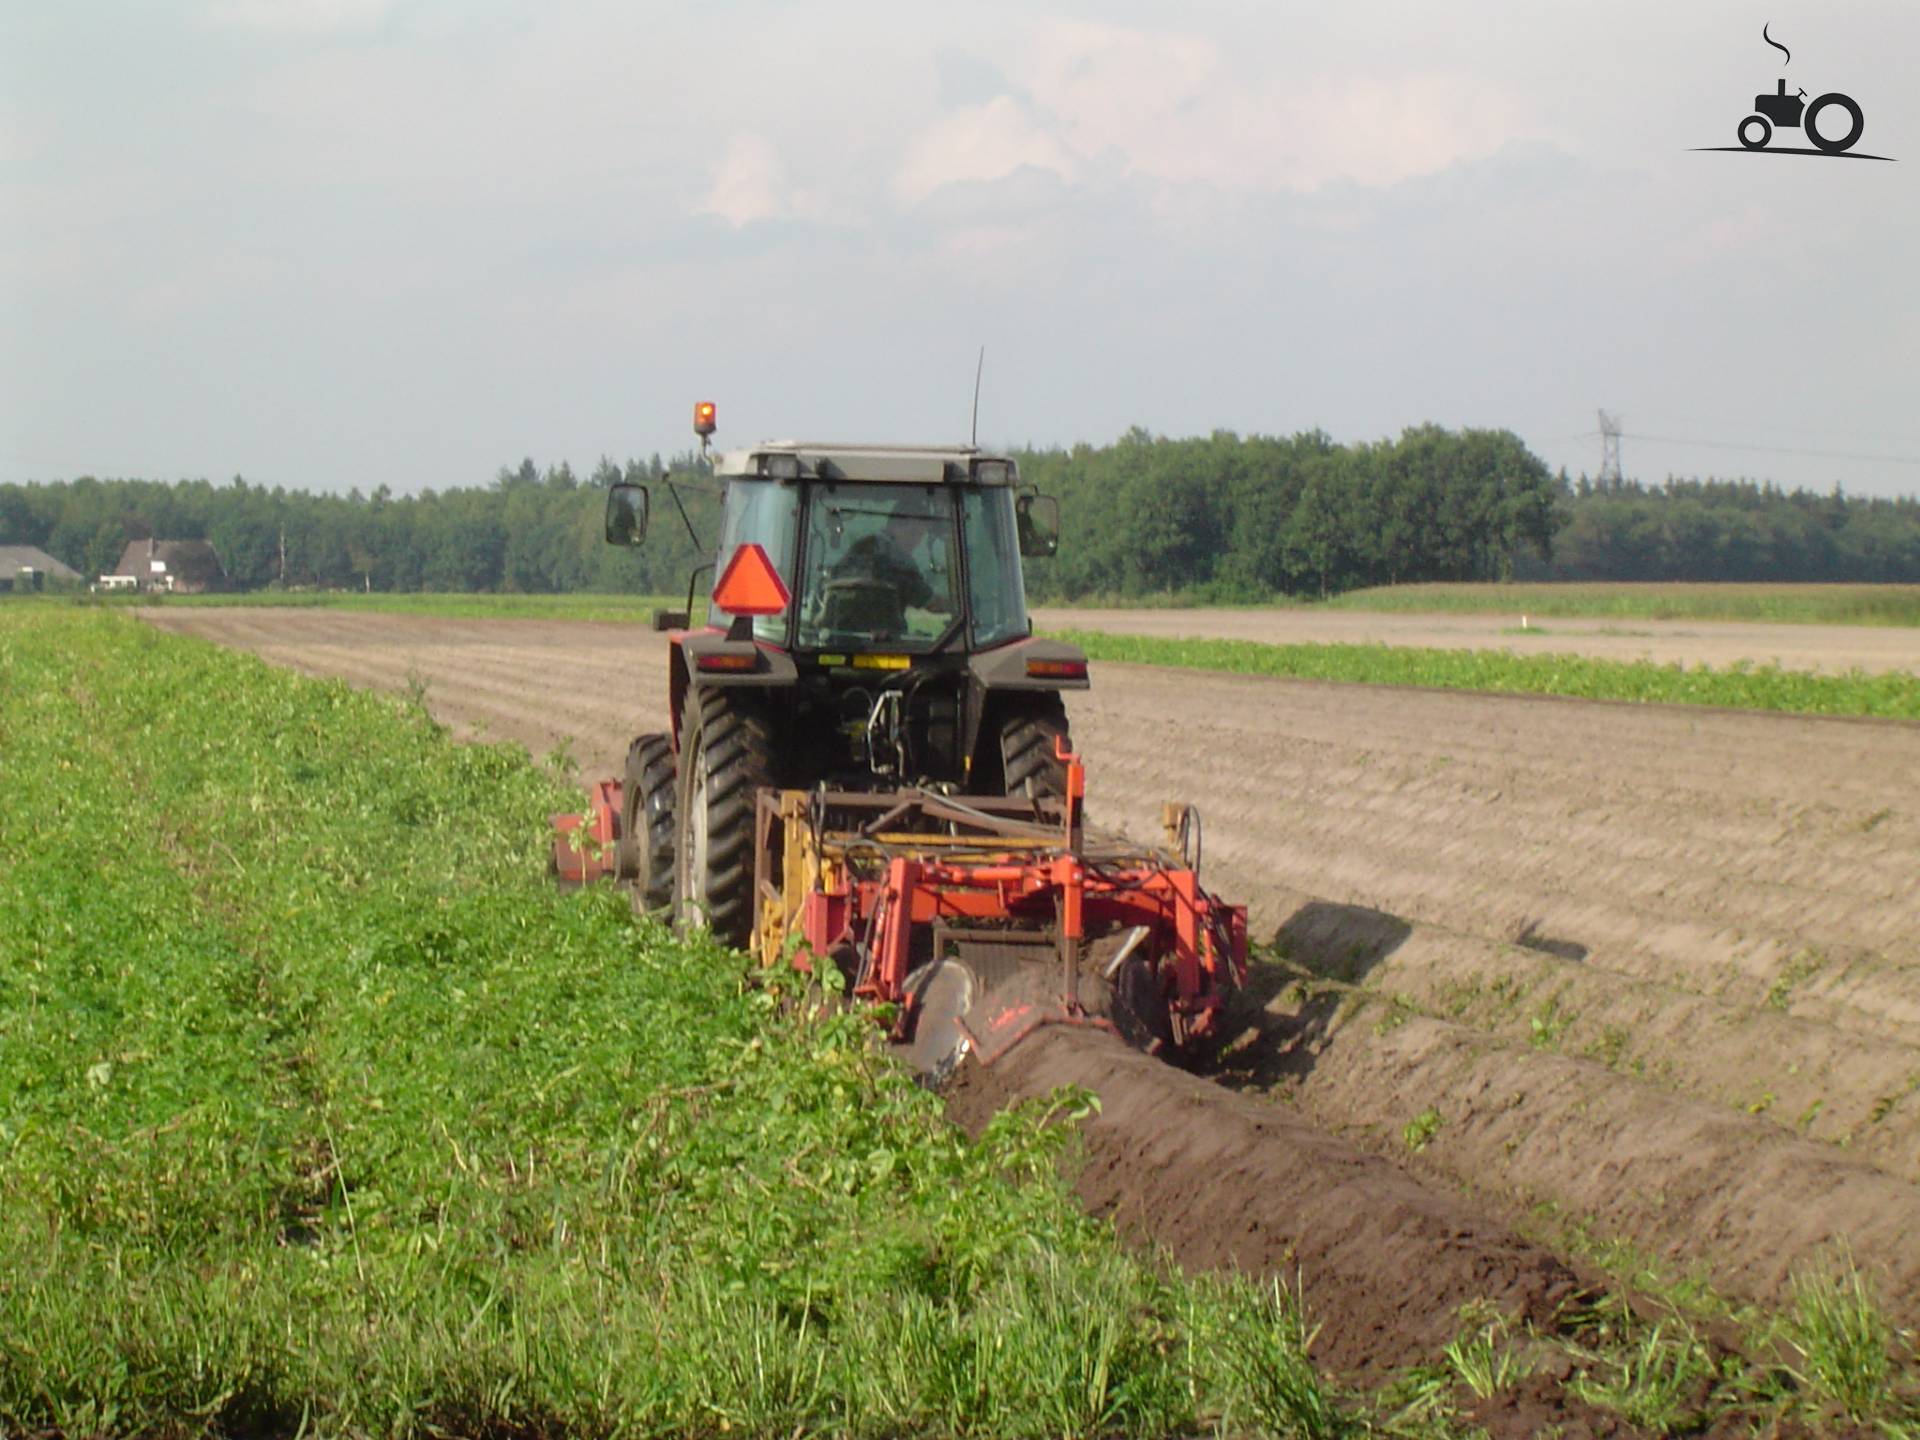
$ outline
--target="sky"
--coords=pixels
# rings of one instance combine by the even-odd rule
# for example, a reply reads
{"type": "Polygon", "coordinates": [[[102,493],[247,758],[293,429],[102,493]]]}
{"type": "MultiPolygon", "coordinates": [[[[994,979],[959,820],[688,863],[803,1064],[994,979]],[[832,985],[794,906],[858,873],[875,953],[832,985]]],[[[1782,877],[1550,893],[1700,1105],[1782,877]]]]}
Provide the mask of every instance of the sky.
{"type": "Polygon", "coordinates": [[[0,7],[0,481],[110,475],[230,477],[320,491],[481,484],[522,457],[574,465],[685,448],[693,401],[716,401],[723,444],[766,438],[964,440],[980,346],[982,444],[1106,444],[1134,425],[1165,435],[1325,431],[1341,441],[1376,440],[1418,423],[1511,428],[1555,468],[1598,471],[1597,409],[1619,415],[1628,476],[1736,475],[1859,494],[1920,493],[1920,86],[1920,6],[1901,3],[1473,3],[1137,3],[713,0],[703,5],[486,0],[13,0],[0,7]],[[1867,122],[1856,150],[1897,162],[1715,151],[1782,77],[1791,90],[1854,96],[1867,122]]]}

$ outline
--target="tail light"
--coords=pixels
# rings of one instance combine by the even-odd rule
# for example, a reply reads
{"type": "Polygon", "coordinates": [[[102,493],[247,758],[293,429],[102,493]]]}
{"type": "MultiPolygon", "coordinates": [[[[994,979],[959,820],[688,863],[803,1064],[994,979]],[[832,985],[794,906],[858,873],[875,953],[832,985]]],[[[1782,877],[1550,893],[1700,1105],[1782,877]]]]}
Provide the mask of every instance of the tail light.
{"type": "Polygon", "coordinates": [[[1074,679],[1086,679],[1088,674],[1088,663],[1084,660],[1052,660],[1031,658],[1026,661],[1026,673],[1029,678],[1074,679]]]}

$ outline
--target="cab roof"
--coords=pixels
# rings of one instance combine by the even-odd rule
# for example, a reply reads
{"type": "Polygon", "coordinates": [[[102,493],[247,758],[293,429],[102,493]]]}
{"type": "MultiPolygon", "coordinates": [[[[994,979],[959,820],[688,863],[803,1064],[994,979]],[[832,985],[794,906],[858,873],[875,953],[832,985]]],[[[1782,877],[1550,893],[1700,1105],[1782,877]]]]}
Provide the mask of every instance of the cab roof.
{"type": "Polygon", "coordinates": [[[969,446],[922,446],[778,440],[721,453],[716,458],[713,473],[718,477],[802,478],[844,481],[1013,485],[1019,482],[1016,462],[969,446]]]}

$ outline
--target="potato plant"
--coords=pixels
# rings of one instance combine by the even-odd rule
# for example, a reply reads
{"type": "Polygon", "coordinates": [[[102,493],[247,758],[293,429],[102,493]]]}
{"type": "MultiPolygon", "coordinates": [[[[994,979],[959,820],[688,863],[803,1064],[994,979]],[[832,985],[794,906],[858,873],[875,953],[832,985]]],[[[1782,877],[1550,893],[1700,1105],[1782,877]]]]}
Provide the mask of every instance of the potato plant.
{"type": "Polygon", "coordinates": [[[1502,650],[1460,650],[1360,644],[1272,644],[1246,640],[1145,637],[1067,630],[1057,635],[1084,648],[1091,659],[1188,667],[1246,674],[1646,703],[1698,705],[1808,714],[1920,719],[1920,677],[1900,672],[1828,675],[1743,664],[1720,668],[1598,659],[1568,654],[1517,654],[1502,650]]]}
{"type": "Polygon", "coordinates": [[[1130,1434],[1252,1433],[1277,1422],[1273,1366],[1323,1434],[1337,1412],[1303,1360],[1304,1324],[1251,1284],[1185,1278],[1122,1250],[1110,1230],[1082,1215],[1059,1176],[1073,1096],[1047,1111],[1003,1116],[976,1144],[885,1056],[870,1018],[836,1009],[712,946],[679,942],[607,890],[561,895],[544,882],[545,817],[568,799],[516,748],[456,745],[419,707],[312,680],[103,611],[31,606],[0,617],[0,1132],[0,1433],[1130,1434]]]}

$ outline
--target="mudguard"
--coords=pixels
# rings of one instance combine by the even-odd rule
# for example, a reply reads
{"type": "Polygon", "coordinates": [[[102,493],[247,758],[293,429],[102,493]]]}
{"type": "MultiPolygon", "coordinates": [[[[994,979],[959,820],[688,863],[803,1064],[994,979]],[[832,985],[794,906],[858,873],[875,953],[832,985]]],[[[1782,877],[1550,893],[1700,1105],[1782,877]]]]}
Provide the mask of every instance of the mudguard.
{"type": "Polygon", "coordinates": [[[774,688],[798,686],[798,669],[789,654],[773,646],[749,640],[734,641],[718,628],[669,631],[669,701],[673,743],[676,754],[680,746],[681,716],[687,691],[696,680],[700,685],[734,688],[774,688]],[[705,669],[702,662],[713,664],[716,660],[745,667],[705,669]]]}
{"type": "Polygon", "coordinates": [[[1066,642],[1040,637],[1029,638],[968,656],[968,670],[981,690],[1051,691],[1089,689],[1086,654],[1082,649],[1066,642]],[[1047,665],[1078,666],[1078,675],[1064,675],[1058,672],[1036,675],[1029,673],[1029,661],[1047,665]]]}

